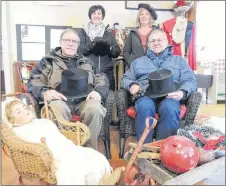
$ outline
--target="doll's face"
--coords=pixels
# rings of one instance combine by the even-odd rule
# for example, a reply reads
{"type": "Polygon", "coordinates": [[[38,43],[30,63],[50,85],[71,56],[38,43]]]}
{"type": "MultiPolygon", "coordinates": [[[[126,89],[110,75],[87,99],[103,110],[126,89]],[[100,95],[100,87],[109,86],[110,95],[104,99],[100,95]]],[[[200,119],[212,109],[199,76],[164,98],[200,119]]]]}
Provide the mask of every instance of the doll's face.
{"type": "Polygon", "coordinates": [[[93,24],[100,24],[102,22],[103,18],[102,11],[99,9],[96,10],[96,11],[91,14],[91,20],[93,24]]]}
{"type": "Polygon", "coordinates": [[[13,118],[13,122],[12,124],[16,123],[17,124],[27,124],[31,122],[35,117],[32,111],[28,109],[28,108],[25,104],[21,103],[18,103],[12,106],[11,117],[13,118]]]}
{"type": "Polygon", "coordinates": [[[151,15],[149,11],[143,8],[141,11],[139,19],[141,25],[142,24],[151,24],[152,20],[152,19],[151,15]]]}

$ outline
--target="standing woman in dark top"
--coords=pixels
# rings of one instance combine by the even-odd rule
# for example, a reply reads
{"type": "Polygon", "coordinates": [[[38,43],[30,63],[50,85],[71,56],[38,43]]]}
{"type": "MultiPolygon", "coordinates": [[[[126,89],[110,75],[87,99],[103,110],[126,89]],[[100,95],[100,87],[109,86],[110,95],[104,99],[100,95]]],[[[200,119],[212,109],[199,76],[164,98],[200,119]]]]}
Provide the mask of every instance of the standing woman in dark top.
{"type": "Polygon", "coordinates": [[[110,89],[114,90],[115,88],[115,79],[113,73],[113,62],[112,58],[116,58],[118,57],[120,53],[120,49],[115,38],[112,33],[112,32],[107,30],[109,26],[109,25],[105,26],[102,22],[105,16],[105,12],[104,8],[100,5],[94,5],[89,8],[89,10],[88,15],[91,21],[90,20],[83,30],[82,28],[80,34],[79,32],[80,40],[80,45],[78,50],[78,54],[79,53],[91,59],[94,63],[97,68],[102,72],[104,72],[107,76],[109,80],[110,84],[110,89]]]}
{"type": "Polygon", "coordinates": [[[131,30],[125,43],[124,50],[123,54],[128,68],[129,68],[133,60],[140,57],[145,55],[147,51],[148,47],[147,46],[147,40],[149,35],[152,30],[157,28],[157,27],[153,25],[153,20],[157,20],[157,14],[155,11],[149,4],[142,3],[138,5],[139,12],[138,10],[138,12],[136,21],[137,27],[137,28],[131,30]]]}

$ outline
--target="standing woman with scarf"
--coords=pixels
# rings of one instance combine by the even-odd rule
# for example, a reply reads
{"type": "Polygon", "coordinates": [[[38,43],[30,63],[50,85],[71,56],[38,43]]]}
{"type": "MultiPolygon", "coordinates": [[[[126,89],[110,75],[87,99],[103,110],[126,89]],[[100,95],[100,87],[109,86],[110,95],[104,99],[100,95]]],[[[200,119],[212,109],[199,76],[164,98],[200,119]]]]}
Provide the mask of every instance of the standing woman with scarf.
{"type": "Polygon", "coordinates": [[[91,59],[94,63],[97,68],[102,72],[106,74],[109,80],[110,84],[110,89],[114,90],[115,88],[115,79],[113,73],[113,62],[112,58],[116,58],[118,57],[120,53],[120,49],[115,38],[112,33],[112,32],[107,30],[109,26],[109,25],[105,26],[102,22],[105,16],[105,12],[104,8],[100,5],[94,5],[89,8],[89,10],[88,15],[91,21],[90,20],[83,30],[82,28],[79,34],[80,40],[80,45],[78,50],[78,54],[79,53],[91,59]]]}

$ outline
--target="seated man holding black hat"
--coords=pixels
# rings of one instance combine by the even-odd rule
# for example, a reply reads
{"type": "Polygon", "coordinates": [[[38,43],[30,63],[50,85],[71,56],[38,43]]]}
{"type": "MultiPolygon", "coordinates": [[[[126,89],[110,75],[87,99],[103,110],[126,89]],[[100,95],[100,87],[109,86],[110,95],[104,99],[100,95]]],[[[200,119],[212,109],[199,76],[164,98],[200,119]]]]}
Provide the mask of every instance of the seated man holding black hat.
{"type": "MultiPolygon", "coordinates": [[[[173,55],[173,46],[168,46],[168,41],[166,35],[162,30],[156,29],[151,32],[148,38],[148,44],[149,48],[145,56],[135,59],[131,64],[130,68],[123,76],[121,82],[121,87],[127,90],[136,98],[135,105],[135,109],[136,113],[135,120],[137,140],[139,140],[145,128],[145,119],[149,116],[154,117],[157,112],[159,116],[158,124],[155,128],[156,132],[156,140],[164,139],[172,135],[176,135],[179,127],[180,117],[180,101],[188,99],[189,94],[193,92],[197,89],[197,83],[193,73],[185,59],[180,56],[173,55]]],[[[144,143],[150,143],[153,139],[153,129],[148,135],[144,143]]]]}
{"type": "Polygon", "coordinates": [[[109,91],[109,81],[105,74],[99,72],[94,66],[93,62],[89,59],[76,53],[80,43],[80,39],[77,32],[72,29],[67,29],[60,35],[60,47],[57,47],[39,61],[31,71],[30,78],[28,82],[28,91],[39,101],[43,101],[43,94],[45,93],[47,99],[50,105],[53,105],[58,108],[65,120],[70,121],[72,117],[71,113],[75,114],[79,114],[83,122],[88,125],[91,132],[90,145],[97,150],[97,141],[101,128],[103,119],[107,112],[101,103],[105,101],[109,91]]]}

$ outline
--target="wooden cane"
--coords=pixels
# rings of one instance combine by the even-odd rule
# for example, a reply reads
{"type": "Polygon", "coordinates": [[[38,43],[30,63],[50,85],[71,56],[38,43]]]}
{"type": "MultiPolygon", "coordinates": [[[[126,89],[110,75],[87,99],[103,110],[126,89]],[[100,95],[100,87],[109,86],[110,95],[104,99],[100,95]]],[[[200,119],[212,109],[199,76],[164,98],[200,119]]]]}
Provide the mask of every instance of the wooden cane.
{"type": "Polygon", "coordinates": [[[49,112],[47,100],[46,95],[47,94],[43,93],[44,102],[46,115],[46,118],[49,119],[49,112]]]}
{"type": "Polygon", "coordinates": [[[147,117],[146,120],[146,127],[136,147],[132,155],[127,164],[124,174],[124,178],[126,177],[128,173],[136,159],[137,156],[141,149],[144,142],[144,141],[149,133],[151,129],[154,129],[157,123],[157,120],[155,118],[151,117],[147,117]],[[153,119],[153,123],[150,127],[149,123],[150,119],[153,119]]]}

